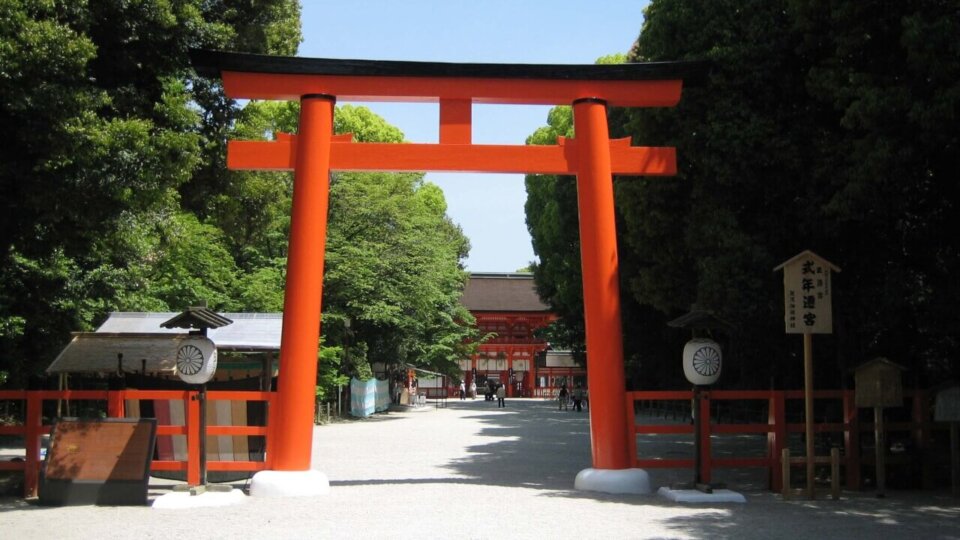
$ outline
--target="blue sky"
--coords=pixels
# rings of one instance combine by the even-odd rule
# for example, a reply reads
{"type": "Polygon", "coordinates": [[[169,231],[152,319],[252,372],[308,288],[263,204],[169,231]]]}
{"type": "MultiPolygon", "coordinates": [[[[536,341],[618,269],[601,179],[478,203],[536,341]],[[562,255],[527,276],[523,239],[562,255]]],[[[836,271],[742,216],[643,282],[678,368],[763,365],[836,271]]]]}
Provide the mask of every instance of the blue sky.
{"type": "MultiPolygon", "coordinates": [[[[493,63],[591,64],[600,56],[627,52],[640,32],[646,0],[583,1],[565,0],[393,0],[350,1],[302,0],[302,30],[304,39],[298,56],[325,58],[493,63]]],[[[426,179],[444,189],[450,216],[471,240],[472,250],[465,264],[473,272],[508,272],[526,266],[534,257],[524,219],[525,192],[522,175],[429,173],[426,179]]],[[[477,144],[523,144],[527,136],[546,122],[548,108],[528,106],[473,106],[473,142],[477,144]]],[[[438,110],[435,104],[395,104],[363,103],[403,131],[408,141],[436,143],[438,135],[438,110]]]]}

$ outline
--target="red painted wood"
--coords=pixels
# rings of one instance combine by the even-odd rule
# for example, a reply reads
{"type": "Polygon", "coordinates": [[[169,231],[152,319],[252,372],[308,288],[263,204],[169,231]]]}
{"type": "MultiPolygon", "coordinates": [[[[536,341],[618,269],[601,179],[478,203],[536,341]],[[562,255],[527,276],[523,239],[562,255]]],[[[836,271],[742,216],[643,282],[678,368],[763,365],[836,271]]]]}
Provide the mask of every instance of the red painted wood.
{"type": "Polygon", "coordinates": [[[574,124],[577,137],[577,185],[586,346],[593,360],[587,363],[590,398],[590,414],[593,467],[597,469],[626,469],[631,466],[632,456],[628,455],[628,436],[632,432],[626,424],[623,402],[626,391],[623,358],[622,327],[619,291],[619,270],[610,148],[606,102],[591,99],[573,102],[574,124]]]}
{"type": "Polygon", "coordinates": [[[468,100],[459,100],[441,99],[439,115],[440,124],[439,135],[440,144],[472,144],[472,103],[468,100]]]}
{"type": "Polygon", "coordinates": [[[329,194],[330,150],[333,127],[334,99],[328,96],[304,96],[301,102],[299,143],[306,151],[297,152],[294,182],[284,304],[284,318],[281,339],[280,363],[283,367],[278,378],[278,397],[274,406],[281,410],[275,418],[278,425],[270,433],[274,441],[271,452],[276,471],[305,471],[310,469],[314,415],[315,387],[316,381],[326,234],[329,194]]]}
{"type": "Polygon", "coordinates": [[[222,71],[224,91],[233,99],[298,100],[304,95],[317,94],[332,95],[343,101],[360,102],[437,102],[441,100],[461,100],[484,104],[567,105],[581,98],[603,97],[611,106],[628,107],[674,107],[680,100],[683,80],[574,80],[419,77],[386,76],[367,76],[258,73],[222,71]]]}
{"type": "Polygon", "coordinates": [[[708,391],[703,391],[699,402],[700,428],[700,478],[703,483],[710,483],[712,480],[712,455],[711,432],[711,418],[710,397],[711,393],[708,391]]]}
{"type": "MultiPolygon", "coordinates": [[[[332,142],[330,152],[330,169],[337,171],[431,171],[548,174],[575,174],[580,167],[576,140],[570,140],[563,146],[517,145],[496,145],[401,143],[357,143],[346,141],[332,142]]],[[[292,171],[295,167],[298,143],[296,135],[275,141],[228,141],[227,167],[232,170],[261,170],[292,171]]],[[[611,144],[609,148],[611,173],[623,175],[663,176],[676,174],[676,149],[668,147],[639,147],[611,144]]],[[[455,138],[461,135],[446,135],[455,138]]]]}
{"type": "Polygon", "coordinates": [[[187,484],[193,486],[199,485],[201,481],[200,466],[200,407],[196,392],[192,392],[186,403],[187,445],[188,462],[187,463],[187,484]]]}

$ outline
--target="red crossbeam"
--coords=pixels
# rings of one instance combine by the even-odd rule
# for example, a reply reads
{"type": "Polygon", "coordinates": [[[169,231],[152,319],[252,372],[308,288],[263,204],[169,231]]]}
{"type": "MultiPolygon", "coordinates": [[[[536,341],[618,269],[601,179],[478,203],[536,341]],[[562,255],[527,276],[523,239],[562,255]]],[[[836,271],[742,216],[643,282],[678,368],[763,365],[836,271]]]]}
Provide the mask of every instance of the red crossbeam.
{"type": "MultiPolygon", "coordinates": [[[[435,171],[540,174],[577,174],[578,162],[575,139],[561,139],[559,145],[548,146],[394,143],[351,143],[348,135],[335,137],[331,145],[331,169],[345,171],[435,171]]],[[[282,135],[275,141],[229,141],[228,146],[227,167],[234,170],[267,170],[292,171],[295,165],[297,146],[295,135],[282,135]]],[[[676,175],[676,150],[670,147],[631,147],[628,139],[618,139],[610,142],[612,173],[617,174],[640,175],[676,175]]]]}
{"type": "Polygon", "coordinates": [[[681,95],[683,80],[597,80],[507,79],[462,77],[363,76],[308,74],[288,74],[223,71],[222,78],[226,94],[233,98],[272,100],[299,100],[303,95],[322,94],[336,96],[339,101],[400,102],[437,102],[443,100],[466,100],[472,103],[491,104],[567,105],[582,97],[601,97],[612,106],[633,107],[671,107],[677,104],[681,95]]]}

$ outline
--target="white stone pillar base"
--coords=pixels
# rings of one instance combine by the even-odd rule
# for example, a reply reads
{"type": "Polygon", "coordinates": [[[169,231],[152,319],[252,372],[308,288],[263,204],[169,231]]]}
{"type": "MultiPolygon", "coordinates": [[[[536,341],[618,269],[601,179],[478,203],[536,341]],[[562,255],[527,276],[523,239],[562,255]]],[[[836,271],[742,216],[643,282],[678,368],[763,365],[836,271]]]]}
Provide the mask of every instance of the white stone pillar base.
{"type": "Polygon", "coordinates": [[[613,494],[652,494],[648,472],[644,470],[635,468],[629,469],[601,469],[587,468],[578,473],[575,480],[575,490],[594,491],[613,494]]]}
{"type": "Polygon", "coordinates": [[[251,480],[249,493],[251,497],[296,497],[325,495],[329,493],[329,481],[326,475],[316,470],[298,471],[274,471],[264,470],[256,473],[251,480]]]}

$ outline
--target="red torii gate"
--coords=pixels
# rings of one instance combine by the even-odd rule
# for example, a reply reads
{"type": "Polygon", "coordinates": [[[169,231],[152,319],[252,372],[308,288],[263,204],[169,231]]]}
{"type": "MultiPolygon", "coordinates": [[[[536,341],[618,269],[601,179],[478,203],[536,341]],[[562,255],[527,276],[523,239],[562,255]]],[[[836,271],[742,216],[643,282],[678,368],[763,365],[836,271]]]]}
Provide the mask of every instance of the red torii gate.
{"type": "MultiPolygon", "coordinates": [[[[698,68],[690,63],[658,63],[574,66],[505,64],[461,64],[313,59],[192,50],[192,63],[200,75],[222,78],[226,96],[239,99],[300,100],[299,135],[281,135],[274,141],[229,141],[227,163],[230,169],[295,171],[280,361],[277,425],[271,427],[271,460],[273,471],[310,471],[315,391],[330,172],[335,170],[430,171],[562,174],[577,176],[588,367],[593,470],[614,475],[632,467],[626,417],[618,268],[612,175],[675,175],[675,148],[631,147],[629,139],[609,140],[606,107],[669,107],[679,103],[684,75],[698,68]],[[439,102],[439,144],[355,143],[349,135],[332,135],[335,100],[356,101],[439,102]],[[475,145],[470,142],[473,103],[573,105],[576,136],[552,146],[475,145]]],[[[610,486],[606,480],[582,482],[579,474],[576,487],[616,492],[648,489],[610,486]]]]}

